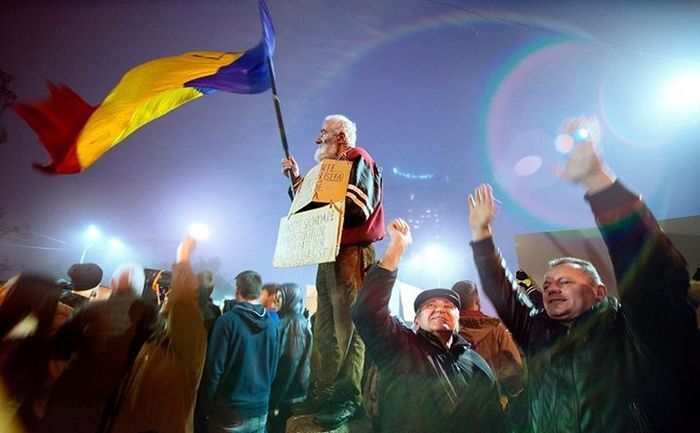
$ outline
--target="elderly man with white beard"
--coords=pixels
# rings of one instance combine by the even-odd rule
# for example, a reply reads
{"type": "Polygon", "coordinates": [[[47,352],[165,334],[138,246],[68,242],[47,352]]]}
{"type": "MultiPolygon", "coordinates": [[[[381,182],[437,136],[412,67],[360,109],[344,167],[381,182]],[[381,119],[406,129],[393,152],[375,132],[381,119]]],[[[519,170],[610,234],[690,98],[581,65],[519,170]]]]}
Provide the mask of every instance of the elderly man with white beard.
{"type": "MultiPolygon", "coordinates": [[[[325,118],[315,142],[318,146],[314,155],[317,162],[327,159],[351,161],[352,165],[346,196],[344,220],[340,251],[335,262],[319,264],[316,282],[318,305],[313,332],[313,344],[318,353],[317,362],[312,364],[311,379],[313,388],[308,398],[293,409],[294,414],[315,414],[314,423],[326,428],[335,428],[352,418],[360,410],[361,386],[365,348],[352,323],[351,308],[363,283],[366,270],[375,260],[375,252],[372,243],[382,239],[385,233],[382,203],[382,177],[373,159],[367,151],[356,145],[356,124],[345,116],[335,114],[325,118]]],[[[295,190],[303,183],[298,164],[293,156],[282,161],[282,173],[290,173],[295,190]]]]}

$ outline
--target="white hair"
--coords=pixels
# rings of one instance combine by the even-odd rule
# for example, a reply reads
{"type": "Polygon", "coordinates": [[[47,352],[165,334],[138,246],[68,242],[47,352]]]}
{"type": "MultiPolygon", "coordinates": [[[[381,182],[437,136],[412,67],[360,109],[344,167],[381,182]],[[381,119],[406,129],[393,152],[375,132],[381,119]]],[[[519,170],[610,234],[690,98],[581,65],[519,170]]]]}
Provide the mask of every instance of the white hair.
{"type": "Polygon", "coordinates": [[[110,286],[112,290],[112,294],[132,294],[137,296],[141,296],[145,283],[145,275],[143,267],[134,263],[127,263],[119,266],[113,273],[110,280],[110,286]]]}
{"type": "Polygon", "coordinates": [[[340,114],[334,114],[326,117],[324,120],[327,124],[327,132],[336,135],[342,132],[346,138],[346,143],[347,147],[356,147],[356,135],[357,127],[355,123],[345,116],[340,114]]]}

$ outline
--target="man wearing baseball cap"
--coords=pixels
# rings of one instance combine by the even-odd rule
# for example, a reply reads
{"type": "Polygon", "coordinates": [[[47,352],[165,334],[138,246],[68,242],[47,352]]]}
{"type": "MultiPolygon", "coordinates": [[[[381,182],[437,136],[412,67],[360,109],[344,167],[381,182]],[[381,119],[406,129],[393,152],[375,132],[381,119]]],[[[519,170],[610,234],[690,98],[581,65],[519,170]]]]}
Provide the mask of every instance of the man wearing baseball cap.
{"type": "Polygon", "coordinates": [[[503,414],[493,373],[486,363],[458,333],[460,300],[459,295],[451,290],[440,288],[427,290],[419,294],[414,304],[416,332],[405,326],[397,319],[390,316],[388,304],[396,278],[399,258],[412,242],[410,230],[404,219],[395,219],[388,227],[390,242],[381,260],[368,271],[353,311],[353,321],[361,337],[365,342],[367,352],[378,365],[380,372],[379,432],[442,432],[504,432],[503,414]]]}

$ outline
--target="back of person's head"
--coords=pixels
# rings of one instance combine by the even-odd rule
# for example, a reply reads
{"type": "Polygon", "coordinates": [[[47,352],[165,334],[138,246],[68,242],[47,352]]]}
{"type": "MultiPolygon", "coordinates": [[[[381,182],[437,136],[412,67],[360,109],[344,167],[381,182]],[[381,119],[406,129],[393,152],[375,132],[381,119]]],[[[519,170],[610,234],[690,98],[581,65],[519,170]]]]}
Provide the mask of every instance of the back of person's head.
{"type": "Polygon", "coordinates": [[[141,296],[145,283],[145,276],[144,269],[139,265],[132,263],[127,263],[119,266],[113,273],[110,280],[110,286],[112,290],[112,296],[126,294],[138,296],[141,296]]]}
{"type": "Polygon", "coordinates": [[[356,147],[356,134],[357,128],[355,123],[345,116],[340,114],[334,114],[326,117],[325,120],[327,127],[327,132],[335,135],[342,133],[345,135],[347,147],[356,147]]]}
{"type": "Polygon", "coordinates": [[[304,301],[305,297],[301,287],[297,284],[293,283],[285,283],[280,286],[279,297],[279,314],[283,317],[295,314],[302,314],[304,310],[304,301]]]}
{"type": "Polygon", "coordinates": [[[211,271],[205,270],[197,273],[198,283],[199,281],[198,290],[198,303],[205,319],[208,319],[212,316],[210,308],[208,306],[210,297],[215,287],[215,279],[214,275],[211,271]]]}
{"type": "Polygon", "coordinates": [[[236,295],[245,300],[255,300],[259,297],[262,287],[262,280],[260,274],[251,270],[247,270],[240,273],[235,277],[236,291],[236,295]]]}
{"type": "Polygon", "coordinates": [[[549,269],[562,265],[568,265],[581,270],[586,274],[590,281],[590,283],[596,285],[603,284],[602,280],[597,270],[591,262],[582,259],[571,257],[561,257],[548,262],[549,269]]]}
{"type": "Polygon", "coordinates": [[[452,290],[458,293],[461,300],[461,310],[480,310],[480,300],[476,283],[469,280],[463,280],[457,282],[453,285],[452,290]]]}
{"type": "Polygon", "coordinates": [[[199,282],[200,298],[204,293],[208,298],[212,294],[215,287],[215,279],[214,275],[211,271],[207,270],[203,270],[197,274],[199,282]]]}
{"type": "Polygon", "coordinates": [[[94,263],[76,263],[69,268],[67,273],[69,278],[70,278],[72,291],[82,291],[92,289],[96,287],[101,283],[103,276],[103,271],[100,266],[94,263]]]}

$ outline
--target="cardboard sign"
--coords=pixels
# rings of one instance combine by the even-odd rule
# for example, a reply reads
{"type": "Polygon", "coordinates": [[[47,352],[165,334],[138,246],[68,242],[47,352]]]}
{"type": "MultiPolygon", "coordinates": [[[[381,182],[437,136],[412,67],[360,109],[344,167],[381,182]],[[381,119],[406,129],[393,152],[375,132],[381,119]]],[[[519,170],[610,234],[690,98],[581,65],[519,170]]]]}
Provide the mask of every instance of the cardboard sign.
{"type": "Polygon", "coordinates": [[[288,214],[290,216],[301,210],[311,203],[331,203],[340,201],[344,201],[352,165],[350,161],[324,160],[314,167],[305,175],[303,183],[296,193],[288,214]]]}
{"type": "Polygon", "coordinates": [[[339,251],[344,210],[344,200],[318,208],[298,213],[281,219],[278,233],[278,237],[273,260],[273,266],[277,268],[295,267],[328,262],[333,262],[339,251]]]}
{"type": "Polygon", "coordinates": [[[278,268],[301,266],[320,263],[333,262],[339,251],[344,217],[345,197],[352,165],[350,161],[324,160],[307,173],[301,186],[296,193],[287,217],[281,219],[273,261],[273,266],[278,268]],[[318,207],[325,202],[329,205],[318,207]]]}

